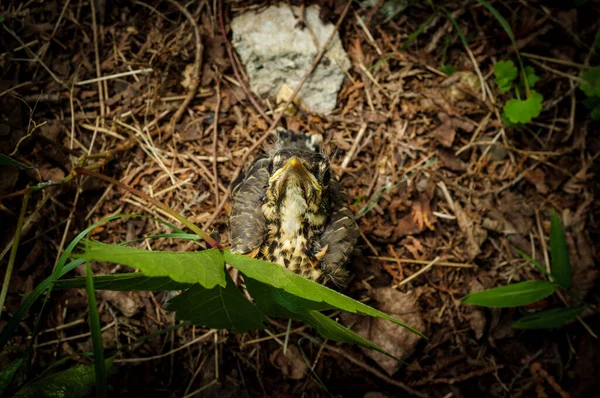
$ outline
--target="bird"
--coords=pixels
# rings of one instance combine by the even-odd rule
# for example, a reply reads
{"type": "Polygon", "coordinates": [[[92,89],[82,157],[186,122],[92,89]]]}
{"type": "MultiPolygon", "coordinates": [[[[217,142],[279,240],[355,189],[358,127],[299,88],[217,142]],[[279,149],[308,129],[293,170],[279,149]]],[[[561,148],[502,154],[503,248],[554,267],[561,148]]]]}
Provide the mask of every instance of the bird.
{"type": "Polygon", "coordinates": [[[348,198],[339,181],[332,176],[330,160],[323,146],[323,139],[320,134],[296,133],[280,127],[276,131],[276,142],[270,150],[266,150],[247,165],[230,186],[231,210],[229,221],[231,252],[245,255],[277,264],[294,273],[321,284],[338,289],[347,287],[350,274],[347,266],[359,235],[359,228],[353,213],[347,205],[348,198]]]}

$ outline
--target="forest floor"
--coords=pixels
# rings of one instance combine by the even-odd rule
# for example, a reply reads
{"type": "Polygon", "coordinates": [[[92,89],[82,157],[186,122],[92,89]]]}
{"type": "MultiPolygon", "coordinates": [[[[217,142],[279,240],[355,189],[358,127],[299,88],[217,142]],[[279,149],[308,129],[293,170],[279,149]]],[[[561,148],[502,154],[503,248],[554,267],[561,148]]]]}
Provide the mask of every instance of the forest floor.
{"type": "MultiPolygon", "coordinates": [[[[500,92],[494,80],[494,63],[517,59],[512,43],[500,24],[477,0],[442,4],[457,22],[469,46],[465,46],[448,15],[425,5],[411,5],[392,18],[384,14],[394,2],[354,2],[338,29],[352,64],[332,115],[311,114],[303,110],[283,116],[280,124],[292,130],[323,134],[332,154],[332,169],[348,194],[361,230],[360,253],[351,263],[353,278],[346,294],[393,313],[396,302],[410,301],[412,313],[394,312],[408,323],[418,318],[427,337],[403,355],[406,364],[398,367],[353,346],[318,341],[312,328],[293,323],[286,357],[279,345],[288,325],[275,319],[267,329],[241,334],[219,331],[199,340],[208,330],[201,327],[186,327],[159,334],[118,352],[110,396],[183,396],[195,391],[204,396],[329,396],[388,397],[409,395],[439,397],[590,397],[600,388],[600,343],[594,334],[600,332],[600,317],[591,313],[558,329],[526,331],[511,328],[511,322],[524,314],[560,304],[552,297],[527,308],[491,310],[460,303],[468,293],[528,279],[541,279],[541,275],[515,252],[515,246],[546,265],[551,211],[555,209],[564,223],[573,271],[573,291],[598,305],[598,243],[600,230],[598,122],[592,121],[579,87],[581,72],[600,63],[596,40],[600,7],[594,2],[489,1],[508,21],[525,64],[533,67],[540,78],[535,89],[545,97],[540,116],[520,127],[507,127],[501,118],[502,107],[514,94],[500,92]],[[449,76],[442,72],[449,65],[457,70],[449,76]]],[[[3,249],[13,237],[26,186],[66,178],[83,154],[102,165],[97,171],[153,196],[207,231],[215,231],[228,245],[228,186],[239,167],[263,148],[261,141],[279,110],[273,99],[248,100],[244,72],[227,51],[230,19],[271,2],[224,1],[202,1],[186,3],[200,32],[203,53],[198,54],[193,24],[169,1],[100,1],[94,18],[90,1],[1,2],[0,13],[4,22],[0,37],[0,151],[33,168],[0,167],[1,241],[3,249]],[[197,55],[202,58],[199,86],[188,105],[186,101],[197,55]],[[226,39],[218,21],[225,20],[226,39]]],[[[2,329],[30,291],[51,273],[59,253],[81,231],[94,222],[118,213],[142,213],[165,219],[165,214],[138,196],[89,176],[40,189],[31,198],[0,325],[2,329]]],[[[85,289],[54,291],[35,343],[34,367],[42,370],[61,358],[72,356],[80,363],[91,363],[82,353],[91,351],[85,289]]],[[[162,308],[168,292],[103,292],[98,293],[105,351],[110,352],[175,324],[174,316],[162,308]]],[[[95,229],[91,237],[109,244],[167,232],[167,227],[149,219],[119,219],[95,229]]],[[[362,323],[369,337],[386,347],[404,347],[406,336],[362,323]]],[[[22,323],[12,347],[25,347],[40,309],[36,305],[22,323]]],[[[138,247],[155,250],[193,250],[192,245],[172,239],[152,239],[138,247]]],[[[347,2],[321,0],[321,18],[336,25],[347,2]]],[[[122,266],[93,264],[94,274],[123,273],[122,266]]],[[[6,366],[16,354],[6,351],[0,357],[0,369],[6,366]]],[[[342,317],[349,327],[355,320],[342,317]]]]}

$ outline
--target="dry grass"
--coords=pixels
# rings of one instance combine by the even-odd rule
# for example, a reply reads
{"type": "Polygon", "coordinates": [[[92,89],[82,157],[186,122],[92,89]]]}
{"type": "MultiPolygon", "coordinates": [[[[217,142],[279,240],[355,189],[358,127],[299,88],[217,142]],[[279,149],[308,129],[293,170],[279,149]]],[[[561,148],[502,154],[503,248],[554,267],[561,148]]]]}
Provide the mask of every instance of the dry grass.
{"type": "MultiPolygon", "coordinates": [[[[12,315],[26,293],[52,271],[56,255],[68,240],[89,223],[116,213],[145,213],[164,218],[164,213],[143,199],[90,178],[69,178],[73,165],[79,161],[170,206],[203,229],[217,231],[227,244],[228,185],[245,163],[271,142],[271,131],[278,123],[296,131],[322,132],[333,152],[333,167],[351,198],[362,232],[362,255],[353,260],[354,279],[348,294],[367,301],[376,287],[392,287],[415,294],[430,340],[421,343],[404,368],[390,378],[357,348],[315,343],[311,329],[295,324],[290,329],[274,320],[267,330],[238,335],[195,327],[178,328],[123,349],[116,360],[122,367],[111,383],[117,391],[147,391],[166,396],[202,395],[291,396],[363,395],[376,390],[392,396],[406,393],[419,396],[523,396],[565,393],[583,397],[598,385],[585,370],[588,363],[598,363],[598,343],[577,323],[554,333],[517,333],[508,326],[515,313],[478,310],[457,301],[468,292],[533,277],[536,273],[511,249],[516,246],[544,262],[550,209],[558,209],[565,222],[574,268],[574,289],[597,303],[597,254],[591,242],[598,241],[597,162],[600,144],[574,89],[580,70],[599,60],[589,44],[599,26],[580,12],[575,25],[573,12],[520,2],[494,3],[509,19],[524,50],[542,78],[537,87],[545,95],[544,111],[535,123],[520,129],[505,129],[499,114],[504,100],[493,83],[493,62],[508,57],[511,45],[482,7],[446,5],[471,40],[465,49],[445,17],[438,14],[406,51],[396,51],[431,13],[429,8],[414,5],[386,24],[377,10],[328,1],[323,16],[338,25],[352,64],[333,115],[282,114],[286,108],[249,93],[243,70],[225,37],[228,20],[245,10],[263,7],[263,3],[197,1],[186,9],[173,1],[106,5],[92,13],[91,3],[66,1],[0,6],[6,20],[2,34],[0,104],[3,116],[3,151],[34,167],[32,171],[17,173],[2,168],[2,225],[13,225],[26,184],[67,179],[33,196],[5,309],[12,315]],[[273,363],[273,352],[287,343],[298,348],[311,369],[301,381],[289,378],[273,363]],[[446,36],[450,38],[446,63],[456,66],[458,73],[448,77],[438,70],[446,36]],[[367,69],[392,52],[389,61],[372,70],[367,69]],[[544,26],[542,34],[530,26],[544,26]]],[[[99,294],[106,350],[113,350],[175,324],[173,316],[162,309],[167,293],[106,293],[99,294]]],[[[36,345],[36,366],[45,367],[56,358],[90,351],[84,291],[72,290],[56,294],[36,345]]],[[[168,231],[152,220],[118,220],[95,230],[93,237],[109,243],[168,231]]],[[[194,250],[191,246],[169,239],[145,240],[140,247],[156,250],[194,250]]],[[[31,316],[13,345],[25,344],[33,321],[31,316]]],[[[95,273],[119,273],[120,266],[95,265],[95,273]]],[[[12,228],[4,228],[3,242],[10,243],[12,228]]],[[[586,319],[598,331],[598,316],[586,319]]],[[[4,366],[12,357],[3,353],[0,360],[4,366]]]]}

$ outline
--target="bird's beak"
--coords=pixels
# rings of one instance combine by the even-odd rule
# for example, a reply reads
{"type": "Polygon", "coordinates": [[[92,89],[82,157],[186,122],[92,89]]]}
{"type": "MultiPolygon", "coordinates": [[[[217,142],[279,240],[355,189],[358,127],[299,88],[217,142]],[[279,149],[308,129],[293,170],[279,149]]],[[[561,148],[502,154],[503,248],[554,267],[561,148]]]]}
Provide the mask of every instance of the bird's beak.
{"type": "Polygon", "coordinates": [[[294,156],[290,159],[288,161],[283,167],[278,170],[270,177],[269,182],[272,183],[278,181],[279,184],[282,184],[288,177],[292,173],[296,175],[301,181],[306,181],[310,183],[314,188],[319,190],[321,189],[315,177],[306,169],[302,163],[298,158],[294,156]]]}

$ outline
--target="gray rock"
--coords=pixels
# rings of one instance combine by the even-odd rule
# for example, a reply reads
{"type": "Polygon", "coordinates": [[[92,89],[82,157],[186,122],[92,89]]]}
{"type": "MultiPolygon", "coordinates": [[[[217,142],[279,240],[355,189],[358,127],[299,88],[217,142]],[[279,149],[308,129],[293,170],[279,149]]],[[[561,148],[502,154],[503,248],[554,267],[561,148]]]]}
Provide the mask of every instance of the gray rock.
{"type": "MultiPolygon", "coordinates": [[[[319,17],[319,7],[315,5],[305,8],[305,28],[301,29],[295,26],[299,20],[294,14],[300,17],[300,8],[284,5],[272,6],[260,12],[248,12],[233,19],[231,25],[233,34],[232,43],[247,71],[251,90],[260,96],[283,96],[287,99],[300,82],[322,45],[326,42],[334,28],[332,24],[323,24],[319,17]]],[[[300,104],[311,111],[319,113],[330,113],[336,106],[337,94],[345,77],[345,71],[351,66],[337,31],[333,39],[319,64],[304,84],[298,96],[300,104]]]]}

